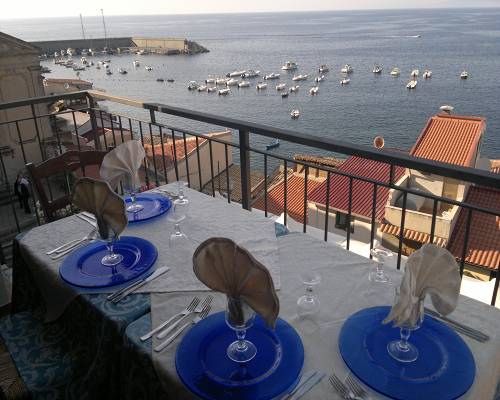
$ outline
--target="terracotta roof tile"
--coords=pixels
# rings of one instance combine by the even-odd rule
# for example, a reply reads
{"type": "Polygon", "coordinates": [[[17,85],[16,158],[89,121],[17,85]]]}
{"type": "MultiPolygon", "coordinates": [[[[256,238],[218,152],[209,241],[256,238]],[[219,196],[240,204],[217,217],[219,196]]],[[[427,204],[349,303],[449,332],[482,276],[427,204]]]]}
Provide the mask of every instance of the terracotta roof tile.
{"type": "Polygon", "coordinates": [[[411,151],[410,154],[414,156],[447,163],[463,166],[475,167],[475,156],[477,148],[486,125],[484,118],[453,115],[440,114],[430,118],[411,151]]]}
{"type": "MultiPolygon", "coordinates": [[[[424,244],[430,242],[430,235],[426,233],[421,232],[405,228],[403,233],[405,238],[411,240],[417,241],[424,244]]],[[[383,223],[380,228],[381,232],[385,233],[399,237],[400,231],[400,227],[387,223],[383,223]]],[[[432,242],[439,246],[445,247],[447,243],[446,239],[436,236],[435,236],[432,242]]]]}
{"type": "MultiPolygon", "coordinates": [[[[368,178],[381,182],[389,183],[390,165],[388,164],[355,156],[351,156],[338,169],[338,171],[368,178]]],[[[352,188],[352,214],[369,218],[371,218],[372,212],[372,204],[374,185],[354,178],[352,188]]],[[[329,205],[331,209],[335,209],[347,213],[349,200],[349,178],[332,173],[330,183],[330,192],[329,205]]],[[[389,192],[389,188],[378,186],[377,190],[376,209],[376,220],[381,221],[385,212],[385,207],[389,192]]],[[[310,201],[325,205],[326,199],[327,184],[326,181],[310,194],[310,201]]],[[[394,172],[394,182],[403,176],[405,169],[401,167],[395,167],[394,172]]]]}
{"type": "MultiPolygon", "coordinates": [[[[173,140],[166,140],[163,144],[163,154],[162,151],[162,144],[156,144],[153,146],[145,141],[144,146],[146,153],[146,157],[153,162],[153,158],[156,163],[157,168],[163,168],[163,156],[165,160],[165,166],[167,169],[173,166],[175,161],[174,153],[178,161],[182,160],[185,156],[184,140],[180,139],[175,139],[175,153],[174,151],[173,140]]],[[[186,138],[186,148],[188,156],[197,146],[195,138],[186,138]]],[[[199,139],[199,145],[202,146],[206,139],[199,139]]]]}

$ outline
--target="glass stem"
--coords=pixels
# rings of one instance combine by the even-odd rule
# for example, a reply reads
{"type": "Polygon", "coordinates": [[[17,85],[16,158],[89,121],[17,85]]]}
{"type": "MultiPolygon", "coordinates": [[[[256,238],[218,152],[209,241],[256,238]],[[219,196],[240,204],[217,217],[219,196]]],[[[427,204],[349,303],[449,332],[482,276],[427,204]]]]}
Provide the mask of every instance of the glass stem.
{"type": "Polygon", "coordinates": [[[306,286],[306,290],[305,295],[308,301],[312,301],[313,297],[313,287],[311,286],[306,286]]]}
{"type": "Polygon", "coordinates": [[[401,340],[399,341],[398,346],[401,351],[405,352],[409,350],[408,342],[411,332],[408,328],[400,328],[400,336],[401,340]]]}
{"type": "Polygon", "coordinates": [[[384,274],[383,263],[379,262],[378,261],[376,268],[376,272],[377,276],[382,277],[384,274]]]}
{"type": "Polygon", "coordinates": [[[175,223],[174,226],[174,233],[176,236],[180,236],[182,234],[181,231],[180,227],[180,223],[175,223]]]}
{"type": "Polygon", "coordinates": [[[131,202],[132,206],[134,206],[136,202],[136,193],[134,189],[130,194],[131,198],[131,202]]]}
{"type": "Polygon", "coordinates": [[[238,338],[237,346],[237,350],[240,351],[244,351],[247,349],[247,345],[245,339],[246,334],[246,330],[244,329],[238,329],[237,331],[236,329],[237,340],[238,338]]]}

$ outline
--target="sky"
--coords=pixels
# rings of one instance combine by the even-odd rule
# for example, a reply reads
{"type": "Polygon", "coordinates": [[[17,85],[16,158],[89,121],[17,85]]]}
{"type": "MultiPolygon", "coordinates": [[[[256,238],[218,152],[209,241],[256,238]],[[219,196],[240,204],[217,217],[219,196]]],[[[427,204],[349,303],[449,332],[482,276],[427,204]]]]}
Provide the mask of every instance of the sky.
{"type": "Polygon", "coordinates": [[[23,0],[19,2],[8,0],[3,0],[1,8],[0,19],[23,18],[38,18],[72,16],[82,15],[87,16],[98,15],[102,6],[106,16],[116,15],[177,14],[208,13],[257,12],[324,10],[352,10],[375,9],[419,8],[450,8],[473,7],[500,7],[500,0],[419,0],[412,3],[399,0],[258,0],[152,0],[145,1],[115,0],[96,0],[49,2],[37,0],[23,0]]]}

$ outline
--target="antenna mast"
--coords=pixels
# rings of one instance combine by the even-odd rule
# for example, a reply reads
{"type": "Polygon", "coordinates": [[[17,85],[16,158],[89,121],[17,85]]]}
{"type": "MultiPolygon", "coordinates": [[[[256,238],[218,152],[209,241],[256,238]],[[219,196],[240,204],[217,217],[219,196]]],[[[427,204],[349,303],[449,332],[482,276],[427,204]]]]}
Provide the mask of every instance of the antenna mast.
{"type": "Polygon", "coordinates": [[[84,27],[83,23],[82,14],[80,14],[81,27],[82,31],[83,40],[86,40],[84,27]]]}
{"type": "Polygon", "coordinates": [[[103,24],[104,34],[105,43],[106,49],[108,46],[107,35],[105,21],[104,16],[103,9],[101,9],[102,20],[103,24]]]}

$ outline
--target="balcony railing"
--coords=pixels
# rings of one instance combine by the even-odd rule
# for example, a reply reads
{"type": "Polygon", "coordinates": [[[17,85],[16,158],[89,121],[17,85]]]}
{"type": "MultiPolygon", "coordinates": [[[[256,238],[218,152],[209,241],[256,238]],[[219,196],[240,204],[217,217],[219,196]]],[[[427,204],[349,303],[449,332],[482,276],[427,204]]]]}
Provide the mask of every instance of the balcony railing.
{"type": "MultiPolygon", "coordinates": [[[[250,210],[252,205],[251,184],[251,160],[259,159],[264,174],[263,189],[265,215],[268,216],[268,199],[271,165],[282,164],[285,184],[283,196],[284,220],[287,224],[288,199],[287,174],[292,165],[299,165],[305,180],[303,199],[303,212],[302,228],[305,233],[308,229],[307,220],[308,199],[307,184],[310,171],[320,169],[326,177],[327,187],[324,226],[324,239],[328,241],[328,236],[333,226],[329,226],[330,201],[330,182],[335,175],[345,176],[348,181],[349,199],[346,211],[347,227],[353,218],[352,208],[353,184],[356,180],[373,185],[369,248],[373,248],[377,229],[375,212],[377,192],[380,188],[392,189],[392,193],[403,193],[398,219],[399,232],[397,250],[397,268],[400,269],[403,253],[404,233],[408,211],[407,202],[409,196],[422,196],[432,209],[431,215],[427,213],[429,242],[433,242],[442,216],[438,215],[444,203],[448,207],[457,207],[466,212],[466,225],[461,256],[457,257],[462,276],[466,265],[471,226],[474,216],[479,213],[500,217],[500,209],[490,209],[398,185],[394,177],[397,166],[492,189],[500,189],[500,176],[486,171],[452,165],[414,157],[404,153],[377,149],[330,138],[326,139],[292,130],[276,128],[157,103],[145,103],[92,91],[83,91],[0,104],[0,111],[23,110],[25,117],[0,122],[0,134],[16,138],[22,159],[21,165],[31,162],[37,162],[65,151],[64,141],[71,140],[78,150],[82,150],[84,145],[80,140],[76,112],[86,112],[90,117],[92,147],[110,149],[122,142],[134,138],[145,144],[151,143],[149,160],[144,164],[144,178],[146,186],[165,184],[173,180],[185,179],[192,188],[202,190],[208,186],[212,195],[216,195],[214,179],[221,170],[226,171],[225,182],[218,182],[217,186],[226,188],[225,193],[228,203],[232,202],[231,194],[234,190],[228,171],[233,158],[238,159],[241,188],[241,203],[243,208],[250,210]],[[388,181],[379,181],[343,172],[329,166],[305,161],[298,161],[285,155],[260,149],[249,144],[254,135],[258,135],[304,146],[311,151],[329,152],[346,156],[352,155],[389,164],[390,170],[388,181]],[[224,138],[160,122],[167,114],[182,122],[187,120],[214,125],[230,131],[224,138]],[[137,110],[146,110],[147,119],[107,112],[98,108],[97,101],[108,101],[137,110]],[[48,105],[58,100],[70,101],[85,100],[87,107],[59,112],[40,112],[41,105],[48,105]],[[53,119],[64,114],[71,117],[70,139],[57,129],[53,119]],[[171,163],[165,162],[165,146],[171,149],[172,158],[171,163]],[[194,149],[188,149],[190,140],[195,142],[194,149]],[[179,150],[185,157],[178,159],[179,150]],[[108,133],[101,136],[104,127],[108,133]]],[[[12,186],[12,177],[8,174],[7,161],[12,159],[12,149],[0,152],[0,178],[7,187],[12,186]]],[[[490,304],[495,305],[499,285],[498,268],[477,267],[496,279],[490,304]]],[[[12,196],[11,207],[15,225],[13,232],[23,231],[12,196]]],[[[351,229],[345,229],[346,249],[351,249],[351,229]]],[[[43,223],[43,217],[36,212],[37,224],[43,223]]]]}

